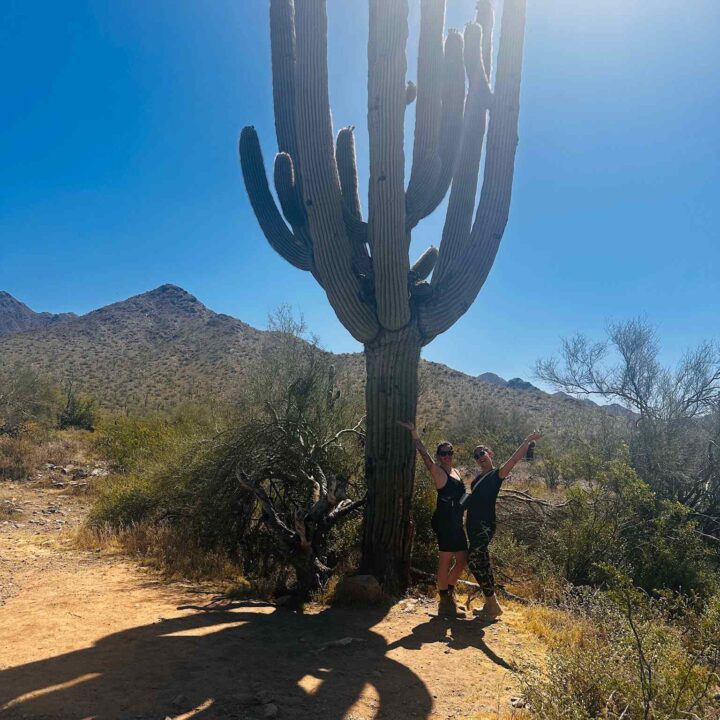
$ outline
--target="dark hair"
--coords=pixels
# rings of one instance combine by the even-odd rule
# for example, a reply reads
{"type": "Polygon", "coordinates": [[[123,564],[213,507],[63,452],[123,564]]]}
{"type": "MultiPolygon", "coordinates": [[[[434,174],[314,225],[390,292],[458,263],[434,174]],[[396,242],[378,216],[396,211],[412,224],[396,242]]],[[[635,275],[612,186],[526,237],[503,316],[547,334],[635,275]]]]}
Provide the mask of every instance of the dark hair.
{"type": "Polygon", "coordinates": [[[440,443],[439,443],[436,450],[436,454],[438,454],[439,453],[441,449],[446,447],[450,449],[451,450],[453,450],[453,444],[448,441],[444,441],[440,443]]]}

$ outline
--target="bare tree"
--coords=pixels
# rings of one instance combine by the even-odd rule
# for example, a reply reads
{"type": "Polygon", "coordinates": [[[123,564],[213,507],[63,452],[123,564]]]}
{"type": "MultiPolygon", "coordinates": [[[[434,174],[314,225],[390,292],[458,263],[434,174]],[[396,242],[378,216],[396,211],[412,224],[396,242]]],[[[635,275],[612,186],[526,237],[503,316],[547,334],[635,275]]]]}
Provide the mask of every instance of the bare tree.
{"type": "Polygon", "coordinates": [[[720,475],[717,462],[720,427],[718,409],[720,402],[720,347],[708,341],[687,352],[675,369],[664,367],[659,360],[659,347],[655,331],[644,320],[633,320],[610,326],[607,340],[593,344],[580,335],[563,342],[560,358],[538,361],[536,375],[553,386],[575,396],[597,396],[618,401],[638,414],[632,438],[631,451],[634,465],[644,479],[665,496],[675,499],[699,511],[717,513],[720,508],[720,475]]]}
{"type": "Polygon", "coordinates": [[[246,126],[240,137],[240,156],[247,192],[260,225],[272,247],[296,268],[313,273],[341,322],[365,346],[367,431],[366,470],[368,493],[363,542],[363,570],[379,577],[391,593],[408,584],[412,538],[410,513],[416,456],[410,437],[396,422],[415,419],[418,388],[417,374],[421,348],[454,324],[472,304],[491,268],[508,219],[516,148],[526,0],[505,0],[495,84],[491,87],[494,15],[489,0],[479,0],[476,20],[466,26],[464,34],[445,28],[446,0],[422,0],[417,84],[407,81],[408,0],[369,0],[368,85],[368,123],[370,154],[370,177],[367,219],[362,218],[353,128],[342,129],[334,139],[328,88],[326,0],[269,0],[275,122],[279,152],[275,159],[274,180],[282,214],[270,192],[256,130],[246,126]],[[409,250],[413,228],[436,209],[449,191],[449,207],[439,249],[431,247],[411,266],[409,250]],[[404,134],[406,106],[417,103],[413,159],[407,188],[405,184],[404,134]],[[487,129],[484,181],[478,207],[474,207],[487,129]]]}

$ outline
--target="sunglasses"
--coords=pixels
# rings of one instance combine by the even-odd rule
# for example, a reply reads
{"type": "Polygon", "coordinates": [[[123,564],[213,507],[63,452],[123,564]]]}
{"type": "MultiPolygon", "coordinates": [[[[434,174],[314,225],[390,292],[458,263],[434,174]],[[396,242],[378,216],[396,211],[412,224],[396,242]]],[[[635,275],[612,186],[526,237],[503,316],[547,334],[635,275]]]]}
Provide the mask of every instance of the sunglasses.
{"type": "Polygon", "coordinates": [[[487,454],[486,451],[483,450],[478,452],[474,455],[475,459],[479,459],[483,457],[487,454]]]}
{"type": "Polygon", "coordinates": [[[453,456],[454,452],[453,450],[447,450],[445,451],[440,451],[437,453],[439,457],[453,456]]]}

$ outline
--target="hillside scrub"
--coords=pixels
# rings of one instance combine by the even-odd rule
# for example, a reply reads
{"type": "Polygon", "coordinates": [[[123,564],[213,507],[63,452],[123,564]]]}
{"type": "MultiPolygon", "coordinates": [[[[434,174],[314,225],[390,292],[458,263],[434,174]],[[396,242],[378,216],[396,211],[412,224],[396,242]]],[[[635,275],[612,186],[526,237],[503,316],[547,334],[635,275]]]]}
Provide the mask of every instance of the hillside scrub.
{"type": "Polygon", "coordinates": [[[360,398],[339,383],[332,365],[316,344],[303,338],[304,328],[284,311],[277,316],[272,329],[282,337],[280,349],[266,360],[232,407],[221,413],[205,413],[186,407],[167,419],[155,414],[144,418],[118,417],[100,427],[96,447],[111,460],[118,473],[100,485],[90,524],[99,529],[110,527],[122,532],[140,524],[163,526],[174,532],[173,538],[214,553],[221,552],[258,583],[276,586],[279,592],[292,585],[301,599],[324,586],[340,558],[351,563],[354,541],[347,542],[338,525],[347,519],[357,538],[358,524],[347,516],[360,507],[364,492],[361,445],[364,438],[360,398]]]}

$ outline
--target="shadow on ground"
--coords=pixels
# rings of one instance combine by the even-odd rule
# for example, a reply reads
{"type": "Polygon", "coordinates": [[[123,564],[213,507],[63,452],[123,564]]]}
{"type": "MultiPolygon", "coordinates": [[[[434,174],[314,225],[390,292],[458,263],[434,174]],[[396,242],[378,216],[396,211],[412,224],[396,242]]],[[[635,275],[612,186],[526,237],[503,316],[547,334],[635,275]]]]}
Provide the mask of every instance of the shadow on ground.
{"type": "MultiPolygon", "coordinates": [[[[110,718],[163,720],[167,715],[203,718],[253,718],[273,715],[271,704],[277,705],[282,718],[340,719],[346,716],[392,718],[429,718],[433,700],[422,680],[406,667],[385,655],[392,646],[371,628],[385,617],[388,608],[328,608],[317,614],[299,615],[260,603],[224,602],[196,608],[192,614],[110,634],[90,647],[0,672],[0,709],[6,718],[110,718]],[[350,645],[326,645],[347,637],[354,638],[350,645]],[[367,684],[375,690],[367,693],[367,684]]],[[[413,646],[438,641],[441,623],[419,625],[417,633],[392,645],[413,646]]]]}

